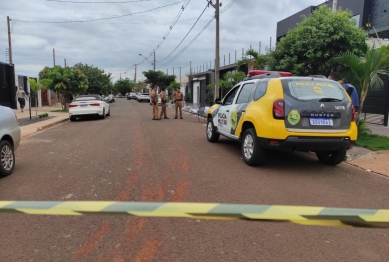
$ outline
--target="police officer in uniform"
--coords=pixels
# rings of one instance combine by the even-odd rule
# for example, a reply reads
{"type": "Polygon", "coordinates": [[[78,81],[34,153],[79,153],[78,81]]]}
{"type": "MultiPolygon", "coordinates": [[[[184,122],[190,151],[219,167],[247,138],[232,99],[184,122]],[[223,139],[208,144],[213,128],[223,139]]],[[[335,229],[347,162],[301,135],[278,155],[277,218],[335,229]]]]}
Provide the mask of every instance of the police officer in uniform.
{"type": "Polygon", "coordinates": [[[181,119],[183,119],[182,114],[182,108],[183,98],[183,94],[184,93],[180,92],[180,87],[177,87],[176,91],[173,95],[173,99],[175,102],[175,118],[173,119],[177,119],[178,115],[178,110],[179,108],[180,118],[181,119]]]}
{"type": "Polygon", "coordinates": [[[156,90],[158,86],[154,85],[150,93],[150,98],[152,103],[153,111],[153,120],[161,120],[161,118],[159,118],[158,109],[158,95],[156,90]]]}
{"type": "Polygon", "coordinates": [[[166,110],[166,98],[165,87],[162,87],[160,94],[161,102],[161,109],[160,118],[161,120],[163,115],[164,117],[164,119],[170,119],[167,117],[166,110]]]}

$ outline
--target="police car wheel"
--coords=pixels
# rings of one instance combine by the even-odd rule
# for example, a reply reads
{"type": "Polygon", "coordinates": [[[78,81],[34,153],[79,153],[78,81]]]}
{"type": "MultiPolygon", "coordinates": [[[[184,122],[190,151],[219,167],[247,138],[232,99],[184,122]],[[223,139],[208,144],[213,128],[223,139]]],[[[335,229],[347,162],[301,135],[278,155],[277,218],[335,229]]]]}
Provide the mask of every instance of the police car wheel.
{"type": "Polygon", "coordinates": [[[255,166],[263,164],[265,162],[265,158],[266,150],[260,146],[256,137],[256,133],[254,128],[250,128],[245,131],[243,136],[242,139],[241,147],[243,158],[246,164],[250,166],[255,166]]]}
{"type": "Polygon", "coordinates": [[[334,166],[339,164],[343,161],[344,161],[346,155],[346,151],[342,151],[336,151],[320,152],[316,152],[317,157],[322,164],[334,166]]]}
{"type": "Polygon", "coordinates": [[[101,116],[100,117],[101,119],[105,119],[106,117],[105,109],[103,109],[103,112],[101,116]]]}
{"type": "Polygon", "coordinates": [[[212,118],[209,118],[208,121],[206,131],[206,133],[208,141],[213,142],[217,142],[219,139],[220,135],[217,133],[213,124],[212,118]]]}

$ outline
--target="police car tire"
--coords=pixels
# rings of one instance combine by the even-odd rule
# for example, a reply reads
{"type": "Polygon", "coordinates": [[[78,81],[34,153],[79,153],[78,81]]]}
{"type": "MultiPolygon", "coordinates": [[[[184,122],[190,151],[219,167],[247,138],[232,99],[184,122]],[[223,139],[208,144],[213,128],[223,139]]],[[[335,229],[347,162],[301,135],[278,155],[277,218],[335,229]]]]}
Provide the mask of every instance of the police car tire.
{"type": "Polygon", "coordinates": [[[265,162],[266,149],[262,148],[259,144],[256,134],[255,129],[253,128],[249,128],[244,132],[241,143],[241,149],[243,158],[246,164],[250,166],[256,166],[264,164],[265,162]],[[253,147],[252,153],[250,158],[247,157],[245,153],[245,143],[246,139],[250,140],[250,136],[252,140],[252,149],[253,147]]]}
{"type": "Polygon", "coordinates": [[[341,150],[343,151],[325,152],[316,152],[317,157],[321,163],[325,164],[326,165],[334,166],[339,164],[343,161],[344,161],[346,155],[346,151],[345,151],[341,150]]]}
{"type": "Polygon", "coordinates": [[[208,121],[206,131],[206,135],[209,142],[217,142],[219,140],[220,134],[216,132],[212,119],[213,118],[209,118],[208,121]],[[208,130],[208,126],[210,125],[212,126],[212,130],[211,135],[209,135],[208,130]]]}
{"type": "Polygon", "coordinates": [[[76,121],[76,117],[72,116],[70,116],[70,121],[76,121]]]}

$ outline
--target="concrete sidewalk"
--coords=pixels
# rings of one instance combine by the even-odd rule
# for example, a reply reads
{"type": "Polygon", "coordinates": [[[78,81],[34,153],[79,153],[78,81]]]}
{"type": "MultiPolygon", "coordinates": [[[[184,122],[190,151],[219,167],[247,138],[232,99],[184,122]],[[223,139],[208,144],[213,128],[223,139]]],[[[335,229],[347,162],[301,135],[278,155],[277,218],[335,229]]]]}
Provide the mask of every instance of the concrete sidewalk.
{"type": "MultiPolygon", "coordinates": [[[[40,114],[47,113],[51,118],[47,120],[43,120],[35,123],[33,120],[37,118],[36,113],[36,109],[34,108],[31,109],[31,124],[20,126],[22,139],[24,138],[55,125],[65,122],[69,120],[69,114],[60,112],[50,112],[56,110],[61,110],[61,107],[49,106],[43,107],[38,107],[37,113],[38,117],[40,114]]],[[[17,119],[21,119],[30,118],[30,113],[28,109],[23,112],[19,110],[14,110],[17,117],[17,119]]]]}

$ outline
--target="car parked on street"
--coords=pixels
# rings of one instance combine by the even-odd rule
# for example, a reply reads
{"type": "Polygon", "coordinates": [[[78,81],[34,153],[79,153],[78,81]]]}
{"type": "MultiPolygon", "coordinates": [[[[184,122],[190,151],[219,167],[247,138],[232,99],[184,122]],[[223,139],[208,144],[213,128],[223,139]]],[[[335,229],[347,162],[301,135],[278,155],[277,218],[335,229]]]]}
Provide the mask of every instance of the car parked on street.
{"type": "Polygon", "coordinates": [[[9,175],[13,172],[15,165],[15,156],[14,151],[18,148],[21,138],[21,131],[17,121],[17,118],[15,113],[11,108],[0,106],[0,176],[4,177],[9,175]]]}
{"type": "Polygon", "coordinates": [[[264,163],[266,150],[274,150],[314,152],[321,163],[329,165],[337,165],[343,161],[347,150],[352,147],[357,138],[357,128],[355,122],[355,110],[347,93],[339,83],[328,79],[310,76],[306,77],[293,76],[287,72],[269,72],[261,70],[254,70],[249,72],[249,77],[232,88],[221,101],[217,100],[215,105],[208,109],[206,133],[207,139],[211,142],[216,142],[221,135],[241,142],[241,149],[244,161],[249,165],[258,165],[264,163]]]}
{"type": "Polygon", "coordinates": [[[137,101],[140,102],[146,101],[149,102],[150,100],[150,98],[149,93],[139,93],[138,98],[137,96],[137,101]]]}
{"type": "Polygon", "coordinates": [[[130,92],[129,97],[130,95],[131,99],[136,99],[136,93],[134,92],[130,92]]]}
{"type": "Polygon", "coordinates": [[[75,121],[77,117],[93,116],[97,116],[103,119],[107,116],[110,116],[110,105],[99,95],[81,95],[76,97],[76,98],[69,106],[69,117],[71,121],[75,121]]]}

